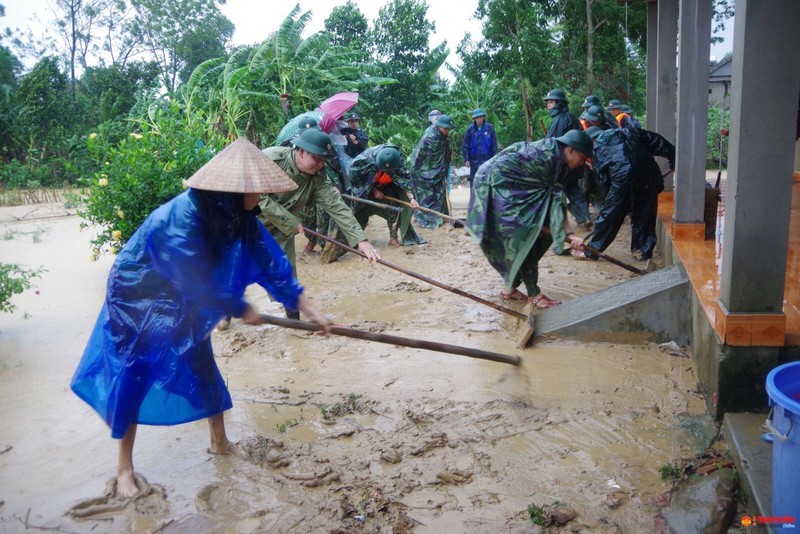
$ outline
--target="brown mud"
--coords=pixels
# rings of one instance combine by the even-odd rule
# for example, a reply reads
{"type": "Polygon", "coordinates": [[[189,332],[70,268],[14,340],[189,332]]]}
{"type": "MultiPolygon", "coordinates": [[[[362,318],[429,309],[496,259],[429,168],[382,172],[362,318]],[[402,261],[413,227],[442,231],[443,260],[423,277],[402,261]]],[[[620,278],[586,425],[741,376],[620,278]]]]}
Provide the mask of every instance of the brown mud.
{"type": "MultiPolygon", "coordinates": [[[[578,514],[565,528],[600,532],[653,531],[658,497],[670,488],[659,479],[659,466],[694,455],[698,448],[680,423],[704,413],[691,360],[655,346],[546,340],[524,350],[516,348],[517,320],[498,311],[349,254],[330,266],[319,264],[319,250],[298,256],[299,276],[313,302],[336,322],[357,328],[522,356],[521,367],[334,336],[325,337],[271,326],[249,327],[234,319],[229,330],[212,334],[218,362],[235,402],[226,419],[229,436],[240,443],[234,456],[207,455],[208,427],[203,421],[172,427],[139,427],[134,458],[137,472],[151,482],[145,505],[118,506],[102,485],[115,474],[116,446],[103,422],[69,391],[69,383],[101,304],[110,256],[91,264],[88,234],[79,232],[77,216],[18,220],[0,217],[0,261],[47,267],[37,289],[15,298],[17,313],[0,315],[0,424],[0,532],[42,529],[75,532],[122,531],[149,532],[529,532],[528,507],[563,503],[578,514]],[[100,513],[79,519],[69,512],[95,504],[100,513]]],[[[420,230],[429,245],[391,248],[384,220],[373,217],[367,232],[386,260],[499,304],[502,282],[464,231],[448,225],[433,231],[420,230]]],[[[540,264],[541,287],[548,296],[565,301],[626,281],[635,275],[607,262],[582,262],[548,253],[540,264]]],[[[644,269],[630,257],[627,226],[607,253],[644,269]]],[[[261,288],[250,288],[248,298],[264,313],[282,313],[261,288]]],[[[467,190],[454,191],[455,214],[464,214],[467,190]]],[[[503,305],[522,311],[523,302],[503,301],[503,305]]]]}

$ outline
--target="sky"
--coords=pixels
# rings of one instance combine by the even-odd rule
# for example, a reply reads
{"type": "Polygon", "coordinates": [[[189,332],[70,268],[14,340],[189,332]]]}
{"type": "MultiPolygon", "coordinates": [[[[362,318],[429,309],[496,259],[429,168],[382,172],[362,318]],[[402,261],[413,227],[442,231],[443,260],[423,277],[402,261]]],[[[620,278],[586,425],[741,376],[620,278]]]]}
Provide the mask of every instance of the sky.
{"type": "MultiPolygon", "coordinates": [[[[264,0],[227,0],[226,5],[221,8],[223,12],[235,25],[234,44],[250,44],[262,41],[270,33],[276,29],[298,2],[302,12],[312,11],[311,21],[306,30],[306,36],[324,29],[324,22],[334,7],[345,4],[347,0],[305,0],[283,3],[269,2],[270,8],[256,6],[265,6],[264,0]]],[[[475,40],[481,35],[481,23],[473,18],[479,0],[427,0],[428,6],[427,19],[435,24],[436,29],[429,39],[429,47],[434,48],[446,40],[450,53],[447,62],[456,67],[460,62],[455,49],[468,32],[475,40]]],[[[377,17],[380,7],[386,3],[379,0],[354,0],[371,25],[377,17]]],[[[446,75],[445,68],[440,75],[446,75]]]]}
{"type": "MultiPolygon", "coordinates": [[[[267,0],[228,0],[220,9],[234,24],[236,29],[233,39],[233,45],[253,44],[260,42],[277,29],[296,4],[300,4],[301,12],[312,11],[312,16],[304,37],[324,29],[324,21],[335,6],[345,4],[347,0],[306,0],[283,2],[267,0]]],[[[436,27],[429,40],[429,47],[434,48],[446,39],[450,54],[447,63],[455,66],[461,64],[455,50],[467,32],[477,39],[481,32],[481,24],[472,17],[479,0],[462,0],[456,3],[452,0],[427,0],[429,7],[427,17],[436,27]]],[[[0,19],[0,27],[24,28],[29,27],[36,33],[43,32],[43,25],[33,20],[34,15],[44,22],[53,18],[49,5],[53,5],[53,0],[0,0],[0,4],[5,5],[7,15],[0,19]]],[[[384,1],[379,0],[354,0],[371,25],[384,1]]],[[[451,79],[448,72],[443,68],[439,74],[451,79]]]]}
{"type": "MultiPolygon", "coordinates": [[[[279,2],[268,0],[228,0],[221,10],[234,23],[236,30],[233,39],[233,45],[261,43],[271,32],[276,30],[297,2],[279,2]]],[[[456,48],[466,33],[471,33],[474,40],[479,40],[482,25],[472,17],[479,0],[428,0],[428,19],[436,25],[436,31],[430,36],[429,47],[434,48],[446,39],[450,54],[446,63],[458,67],[461,63],[456,53],[456,48]]],[[[43,32],[43,25],[34,21],[35,16],[44,21],[52,19],[52,12],[47,6],[53,4],[53,0],[0,0],[6,9],[6,16],[0,19],[0,28],[9,27],[32,28],[36,34],[43,32]]],[[[347,0],[300,0],[301,12],[312,11],[312,18],[306,29],[306,36],[324,28],[324,21],[335,6],[345,4],[347,0]]],[[[729,20],[724,36],[725,40],[721,45],[712,45],[711,58],[721,59],[732,48],[733,34],[733,20],[729,20]]],[[[371,25],[377,16],[379,8],[386,3],[380,0],[354,0],[371,25]]],[[[443,67],[440,71],[441,76],[453,80],[448,71],[443,67]]]]}

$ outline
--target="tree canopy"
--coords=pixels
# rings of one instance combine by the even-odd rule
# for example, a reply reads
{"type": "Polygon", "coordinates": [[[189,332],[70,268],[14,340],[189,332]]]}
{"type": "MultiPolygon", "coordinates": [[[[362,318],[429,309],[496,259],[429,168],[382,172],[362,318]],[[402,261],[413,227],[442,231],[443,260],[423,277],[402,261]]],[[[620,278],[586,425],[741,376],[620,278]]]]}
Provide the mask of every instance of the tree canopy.
{"type": "MultiPolygon", "coordinates": [[[[475,16],[482,24],[481,35],[467,35],[455,48],[463,63],[445,78],[438,75],[449,53],[448,42],[432,43],[429,36],[436,27],[425,0],[390,0],[381,6],[374,21],[368,21],[354,0],[342,0],[324,22],[324,31],[308,32],[313,14],[297,5],[291,8],[277,29],[260,43],[232,48],[233,25],[220,10],[223,0],[55,0],[52,27],[59,40],[7,30],[0,37],[0,155],[4,160],[39,161],[46,157],[63,158],[48,174],[68,180],[85,172],[81,144],[91,132],[101,132],[105,142],[117,142],[152,118],[153,110],[178,106],[186,129],[203,133],[204,140],[245,136],[261,146],[272,144],[284,123],[294,115],[314,109],[335,92],[357,90],[360,94],[357,110],[374,143],[397,142],[408,155],[426,124],[427,113],[435,107],[455,117],[454,143],[471,120],[471,109],[483,107],[496,127],[501,145],[538,137],[548,117],[542,98],[552,88],[565,90],[574,111],[590,92],[604,99],[618,98],[640,111],[645,103],[646,2],[615,2],[600,0],[479,0],[475,16]],[[42,57],[30,71],[24,72],[22,60],[42,57]]],[[[720,25],[732,11],[731,0],[715,0],[715,21],[720,25]]],[[[0,169],[0,182],[4,182],[9,168],[0,169]]]]}

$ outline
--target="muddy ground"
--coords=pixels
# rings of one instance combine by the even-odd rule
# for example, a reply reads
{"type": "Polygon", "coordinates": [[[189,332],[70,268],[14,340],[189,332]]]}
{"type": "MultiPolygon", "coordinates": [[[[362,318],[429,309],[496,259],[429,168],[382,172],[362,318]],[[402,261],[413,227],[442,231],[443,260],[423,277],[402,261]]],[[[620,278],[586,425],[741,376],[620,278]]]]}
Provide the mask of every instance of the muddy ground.
{"type": "MultiPolygon", "coordinates": [[[[212,334],[219,366],[235,401],[226,418],[230,437],[240,443],[237,456],[209,456],[207,425],[202,421],[174,427],[140,427],[135,450],[136,470],[149,482],[147,494],[129,504],[103,495],[105,483],[114,476],[116,445],[101,419],[69,391],[69,382],[102,302],[105,278],[113,258],[90,262],[89,235],[78,232],[79,219],[55,204],[38,209],[0,208],[0,260],[47,268],[37,289],[15,298],[17,313],[0,315],[0,531],[51,530],[74,532],[531,532],[528,507],[555,506],[578,513],[563,529],[597,532],[651,532],[661,496],[670,486],[659,479],[659,466],[692,456],[707,446],[708,437],[690,432],[705,413],[691,360],[654,346],[543,340],[524,350],[516,348],[517,319],[379,265],[370,265],[349,254],[331,266],[319,264],[319,251],[298,257],[299,276],[315,304],[338,322],[357,328],[472,347],[523,357],[521,368],[470,358],[332,336],[326,338],[271,326],[249,327],[236,320],[227,331],[212,334]]],[[[367,232],[386,260],[497,303],[502,282],[464,231],[449,226],[421,232],[429,245],[389,249],[385,221],[373,217],[367,232]]],[[[628,280],[635,275],[606,262],[581,262],[548,253],[540,264],[542,288],[548,295],[566,301],[628,280]]],[[[608,253],[643,268],[629,256],[629,231],[626,226],[608,253]]],[[[263,312],[281,313],[260,288],[250,288],[249,298],[263,312]]],[[[453,195],[455,213],[464,213],[469,190],[459,189],[453,195]]],[[[522,311],[521,303],[504,303],[522,311]]]]}

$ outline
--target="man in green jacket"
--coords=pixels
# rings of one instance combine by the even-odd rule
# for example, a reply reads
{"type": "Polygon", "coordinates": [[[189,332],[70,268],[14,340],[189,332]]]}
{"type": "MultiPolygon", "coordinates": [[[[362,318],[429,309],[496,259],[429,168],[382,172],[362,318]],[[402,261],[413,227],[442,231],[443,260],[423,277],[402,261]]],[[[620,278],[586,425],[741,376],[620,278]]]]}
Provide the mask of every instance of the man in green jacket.
{"type": "Polygon", "coordinates": [[[272,160],[299,186],[291,192],[265,195],[259,205],[261,209],[260,219],[285,252],[292,266],[296,278],[296,258],[294,238],[296,234],[302,233],[302,218],[304,209],[309,202],[313,202],[330,216],[341,230],[350,246],[357,248],[371,261],[377,261],[381,259],[376,249],[367,241],[367,237],[350,209],[334,189],[325,172],[325,158],[333,149],[332,141],[328,135],[322,131],[309,129],[292,142],[293,146],[285,147],[270,147],[262,151],[272,160]]]}

